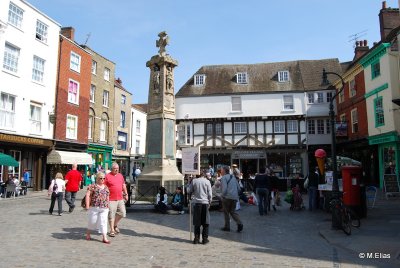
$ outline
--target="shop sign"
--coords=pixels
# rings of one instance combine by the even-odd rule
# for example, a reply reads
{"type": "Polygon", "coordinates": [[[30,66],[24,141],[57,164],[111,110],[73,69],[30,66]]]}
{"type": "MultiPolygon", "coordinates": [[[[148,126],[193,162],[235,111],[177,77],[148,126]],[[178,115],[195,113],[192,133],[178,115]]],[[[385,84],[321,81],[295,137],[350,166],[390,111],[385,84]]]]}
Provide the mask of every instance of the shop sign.
{"type": "Polygon", "coordinates": [[[255,150],[243,150],[239,151],[234,151],[232,155],[232,158],[235,159],[253,159],[266,158],[266,154],[265,151],[255,150]]]}
{"type": "Polygon", "coordinates": [[[3,134],[0,134],[0,141],[17,143],[26,144],[37,145],[52,146],[52,142],[47,140],[40,139],[29,137],[19,136],[3,134]]]}

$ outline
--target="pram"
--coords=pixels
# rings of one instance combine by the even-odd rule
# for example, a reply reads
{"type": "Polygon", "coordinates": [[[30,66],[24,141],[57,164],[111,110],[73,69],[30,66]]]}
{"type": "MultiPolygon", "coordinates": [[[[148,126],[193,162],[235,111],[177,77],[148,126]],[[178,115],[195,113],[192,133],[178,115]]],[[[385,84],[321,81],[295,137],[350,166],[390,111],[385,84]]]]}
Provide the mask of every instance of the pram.
{"type": "Polygon", "coordinates": [[[293,188],[292,187],[293,197],[293,201],[291,204],[290,210],[300,210],[305,209],[305,206],[304,206],[302,197],[300,188],[301,187],[297,186],[293,188]]]}

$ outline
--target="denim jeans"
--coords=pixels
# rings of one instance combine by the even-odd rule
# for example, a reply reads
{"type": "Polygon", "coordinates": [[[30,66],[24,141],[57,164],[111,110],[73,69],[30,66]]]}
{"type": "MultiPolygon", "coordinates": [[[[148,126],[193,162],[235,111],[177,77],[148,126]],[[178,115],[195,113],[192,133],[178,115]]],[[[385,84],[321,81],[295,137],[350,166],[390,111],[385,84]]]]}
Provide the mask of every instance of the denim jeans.
{"type": "Polygon", "coordinates": [[[65,199],[68,204],[70,208],[74,208],[75,206],[75,200],[77,192],[70,192],[66,191],[65,194],[65,199]]]}
{"type": "Polygon", "coordinates": [[[309,210],[317,209],[316,208],[316,204],[317,192],[317,188],[312,186],[311,185],[308,189],[309,199],[309,210]]]}
{"type": "Polygon", "coordinates": [[[259,213],[260,215],[267,214],[267,210],[269,205],[269,190],[266,188],[257,188],[256,191],[258,199],[258,203],[259,213]]]}
{"type": "Polygon", "coordinates": [[[51,202],[49,210],[50,215],[53,211],[56,199],[58,202],[58,214],[62,214],[62,208],[63,192],[59,192],[59,193],[51,195],[51,202]]]}

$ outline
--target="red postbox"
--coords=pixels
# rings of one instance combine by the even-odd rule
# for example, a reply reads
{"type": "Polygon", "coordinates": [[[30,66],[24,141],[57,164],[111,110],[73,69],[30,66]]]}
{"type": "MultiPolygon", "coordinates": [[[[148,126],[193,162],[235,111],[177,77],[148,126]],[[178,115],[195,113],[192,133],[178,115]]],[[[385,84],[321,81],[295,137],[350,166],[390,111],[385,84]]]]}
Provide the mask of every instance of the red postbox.
{"type": "Polygon", "coordinates": [[[342,172],[343,194],[343,202],[345,205],[352,206],[361,206],[360,183],[362,175],[362,171],[361,167],[355,166],[344,166],[341,168],[342,172]]]}

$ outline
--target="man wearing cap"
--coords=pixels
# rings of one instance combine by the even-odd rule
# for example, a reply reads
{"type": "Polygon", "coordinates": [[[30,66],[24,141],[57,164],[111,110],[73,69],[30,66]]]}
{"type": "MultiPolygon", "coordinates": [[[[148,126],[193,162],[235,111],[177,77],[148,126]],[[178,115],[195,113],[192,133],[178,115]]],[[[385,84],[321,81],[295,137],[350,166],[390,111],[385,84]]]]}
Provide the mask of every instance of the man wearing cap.
{"type": "Polygon", "coordinates": [[[239,199],[239,194],[240,188],[238,183],[236,179],[233,175],[229,173],[229,166],[225,166],[221,169],[222,179],[221,177],[222,197],[222,202],[223,206],[224,216],[225,223],[223,228],[220,229],[223,231],[230,231],[230,215],[237,224],[237,232],[241,232],[243,229],[243,225],[241,220],[239,216],[235,210],[236,206],[236,203],[239,199]]]}

